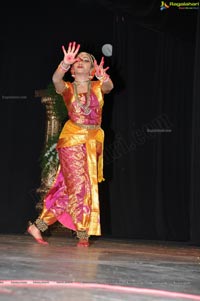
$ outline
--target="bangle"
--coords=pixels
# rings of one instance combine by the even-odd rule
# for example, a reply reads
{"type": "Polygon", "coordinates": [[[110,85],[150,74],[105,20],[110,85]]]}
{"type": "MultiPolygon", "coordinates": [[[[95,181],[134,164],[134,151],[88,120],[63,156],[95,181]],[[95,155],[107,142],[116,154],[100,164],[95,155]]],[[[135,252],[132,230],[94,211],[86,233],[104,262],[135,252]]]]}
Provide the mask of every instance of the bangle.
{"type": "Polygon", "coordinates": [[[110,76],[109,75],[105,73],[104,75],[100,76],[95,75],[97,79],[104,83],[105,82],[107,82],[109,80],[110,76]]]}
{"type": "Polygon", "coordinates": [[[110,78],[110,77],[107,73],[103,78],[103,83],[107,82],[110,78]]]}
{"type": "Polygon", "coordinates": [[[60,68],[66,72],[69,70],[70,66],[71,65],[66,65],[62,60],[61,63],[59,65],[60,68]]]}

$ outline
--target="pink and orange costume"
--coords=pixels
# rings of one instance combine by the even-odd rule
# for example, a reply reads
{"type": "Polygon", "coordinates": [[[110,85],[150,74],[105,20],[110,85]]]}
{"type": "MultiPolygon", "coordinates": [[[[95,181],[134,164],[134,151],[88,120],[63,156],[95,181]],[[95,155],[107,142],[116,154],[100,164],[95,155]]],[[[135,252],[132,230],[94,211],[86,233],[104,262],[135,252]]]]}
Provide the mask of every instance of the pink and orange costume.
{"type": "Polygon", "coordinates": [[[88,237],[91,235],[101,235],[100,217],[98,187],[98,182],[103,181],[103,155],[104,133],[101,127],[102,115],[102,109],[104,101],[103,94],[100,81],[88,81],[89,94],[77,94],[75,83],[66,82],[66,87],[62,94],[63,99],[67,107],[69,119],[65,124],[60,134],[56,149],[58,152],[60,165],[54,183],[44,199],[44,206],[42,212],[35,222],[38,229],[44,231],[54,222],[58,221],[66,227],[77,232],[82,231],[87,233],[88,237]]]}

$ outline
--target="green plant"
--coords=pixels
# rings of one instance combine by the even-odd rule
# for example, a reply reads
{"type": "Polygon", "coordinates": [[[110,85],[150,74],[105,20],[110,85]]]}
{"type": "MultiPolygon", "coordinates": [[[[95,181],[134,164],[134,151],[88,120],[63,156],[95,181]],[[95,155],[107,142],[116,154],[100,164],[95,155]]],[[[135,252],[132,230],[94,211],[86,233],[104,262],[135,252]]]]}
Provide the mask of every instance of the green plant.
{"type": "Polygon", "coordinates": [[[53,101],[53,108],[57,118],[61,123],[62,125],[65,122],[68,117],[68,114],[66,106],[61,95],[57,93],[56,94],[55,88],[53,84],[54,83],[49,83],[46,90],[47,96],[53,97],[51,98],[55,101],[53,101]]]}
{"type": "Polygon", "coordinates": [[[40,165],[42,170],[41,175],[43,178],[47,177],[47,176],[52,169],[57,169],[59,162],[58,154],[56,148],[57,142],[59,135],[55,135],[50,138],[49,139],[44,148],[41,154],[40,159],[40,165]]]}
{"type": "MultiPolygon", "coordinates": [[[[59,164],[59,160],[56,148],[57,143],[59,136],[60,132],[50,137],[49,137],[47,142],[45,145],[40,157],[40,165],[42,170],[41,174],[44,179],[52,169],[56,169],[57,168],[59,164]]],[[[62,125],[67,120],[68,116],[67,108],[66,108],[65,104],[61,95],[56,93],[53,83],[50,83],[47,87],[46,91],[46,95],[52,98],[53,109],[56,116],[56,117],[61,124],[62,125]]]]}

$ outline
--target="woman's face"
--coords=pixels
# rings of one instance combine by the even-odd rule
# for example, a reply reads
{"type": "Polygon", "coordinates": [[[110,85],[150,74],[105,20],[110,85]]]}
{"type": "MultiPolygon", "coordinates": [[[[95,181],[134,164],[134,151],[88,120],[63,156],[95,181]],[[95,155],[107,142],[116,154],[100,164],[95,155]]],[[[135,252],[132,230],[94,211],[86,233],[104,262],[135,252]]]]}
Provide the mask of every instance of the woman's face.
{"type": "Polygon", "coordinates": [[[75,74],[81,74],[86,73],[84,74],[89,74],[92,66],[91,60],[90,56],[86,53],[84,52],[80,52],[82,53],[79,53],[77,57],[79,60],[73,64],[73,66],[75,74]]]}

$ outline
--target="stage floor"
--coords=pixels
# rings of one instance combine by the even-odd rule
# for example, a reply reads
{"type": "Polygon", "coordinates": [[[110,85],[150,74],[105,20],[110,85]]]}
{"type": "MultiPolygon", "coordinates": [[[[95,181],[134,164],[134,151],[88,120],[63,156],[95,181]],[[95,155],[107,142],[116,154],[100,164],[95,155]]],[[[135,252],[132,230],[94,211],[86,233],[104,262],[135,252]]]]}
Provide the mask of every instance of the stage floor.
{"type": "Polygon", "coordinates": [[[200,300],[200,247],[181,243],[127,240],[104,238],[93,239],[90,248],[79,248],[75,246],[77,241],[74,237],[52,236],[47,238],[49,246],[38,245],[29,235],[6,235],[0,234],[0,300],[5,301],[9,300],[18,301],[31,300],[76,301],[118,301],[135,300],[139,301],[160,300],[200,300]]]}

